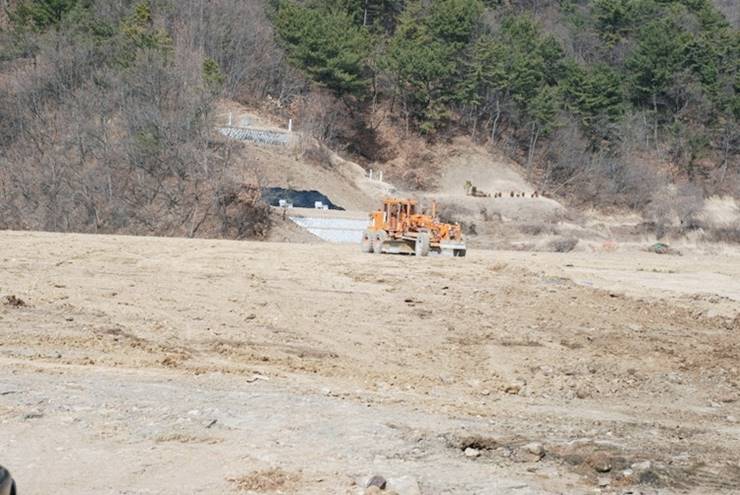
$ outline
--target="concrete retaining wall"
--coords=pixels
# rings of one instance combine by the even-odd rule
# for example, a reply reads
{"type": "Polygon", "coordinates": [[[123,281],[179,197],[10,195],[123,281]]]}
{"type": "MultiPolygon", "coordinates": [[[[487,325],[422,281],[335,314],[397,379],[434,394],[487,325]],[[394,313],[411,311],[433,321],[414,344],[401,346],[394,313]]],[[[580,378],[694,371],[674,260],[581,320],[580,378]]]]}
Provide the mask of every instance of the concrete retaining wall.
{"type": "Polygon", "coordinates": [[[232,139],[256,142],[260,144],[278,145],[285,146],[289,144],[290,133],[286,132],[274,131],[252,128],[222,127],[217,130],[224,135],[232,139]]]}
{"type": "Polygon", "coordinates": [[[293,222],[307,230],[321,239],[334,243],[359,243],[363,233],[369,225],[369,219],[363,219],[323,218],[315,217],[291,216],[290,218],[293,222]]]}

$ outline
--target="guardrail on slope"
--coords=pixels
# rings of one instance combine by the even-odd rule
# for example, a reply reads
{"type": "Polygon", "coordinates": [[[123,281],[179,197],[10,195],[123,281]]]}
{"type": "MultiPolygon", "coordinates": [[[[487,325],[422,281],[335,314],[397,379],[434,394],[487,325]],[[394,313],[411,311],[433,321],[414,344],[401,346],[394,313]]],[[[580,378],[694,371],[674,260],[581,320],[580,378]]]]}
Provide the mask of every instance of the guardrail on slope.
{"type": "Polygon", "coordinates": [[[240,127],[227,126],[216,128],[220,133],[231,139],[254,142],[259,144],[263,144],[285,146],[289,144],[291,133],[280,131],[246,127],[240,127]]]}

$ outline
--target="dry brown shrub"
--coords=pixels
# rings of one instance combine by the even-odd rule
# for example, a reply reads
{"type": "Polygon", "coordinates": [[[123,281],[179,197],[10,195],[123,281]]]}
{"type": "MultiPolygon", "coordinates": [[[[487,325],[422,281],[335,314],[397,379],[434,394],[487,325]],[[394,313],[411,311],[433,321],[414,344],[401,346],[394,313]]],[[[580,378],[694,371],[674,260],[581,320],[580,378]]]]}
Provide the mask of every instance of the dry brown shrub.
{"type": "MultiPolygon", "coordinates": [[[[413,190],[433,190],[436,185],[436,181],[439,176],[439,169],[440,157],[435,154],[427,142],[422,138],[410,136],[403,141],[395,143],[395,154],[395,158],[382,165],[385,180],[396,185],[413,190]]],[[[389,146],[393,145],[391,140],[389,146]]]]}
{"type": "Polygon", "coordinates": [[[301,138],[300,149],[300,155],[303,160],[327,168],[331,168],[331,153],[330,149],[323,145],[317,140],[313,138],[307,137],[302,139],[301,138]]]}
{"type": "Polygon", "coordinates": [[[520,232],[527,235],[534,236],[542,234],[552,234],[556,232],[555,226],[540,222],[541,223],[537,223],[521,224],[517,226],[520,232]]]}
{"type": "Polygon", "coordinates": [[[333,143],[338,136],[348,136],[351,132],[351,120],[348,115],[347,106],[328,92],[316,91],[300,97],[295,98],[290,107],[290,113],[295,116],[294,121],[295,129],[324,143],[333,143]]]}
{"type": "Polygon", "coordinates": [[[734,226],[726,227],[716,227],[707,231],[704,237],[709,240],[716,242],[720,242],[740,244],[740,221],[737,221],[734,226]]]}
{"type": "Polygon", "coordinates": [[[619,246],[617,242],[613,240],[607,240],[602,243],[600,250],[603,252],[615,252],[618,248],[619,246]]]}
{"type": "Polygon", "coordinates": [[[155,442],[160,443],[166,443],[171,442],[189,444],[216,444],[224,442],[222,438],[206,437],[197,436],[179,433],[175,433],[171,434],[163,434],[154,438],[155,442]]]}
{"type": "Polygon", "coordinates": [[[547,246],[549,250],[554,252],[563,253],[571,252],[576,246],[579,242],[577,238],[569,237],[559,237],[550,241],[547,246]]]}
{"type": "Polygon", "coordinates": [[[217,198],[217,215],[221,224],[221,232],[224,237],[240,239],[252,237],[265,237],[271,225],[270,207],[262,201],[260,189],[255,186],[245,184],[225,183],[219,190],[217,198]]]}

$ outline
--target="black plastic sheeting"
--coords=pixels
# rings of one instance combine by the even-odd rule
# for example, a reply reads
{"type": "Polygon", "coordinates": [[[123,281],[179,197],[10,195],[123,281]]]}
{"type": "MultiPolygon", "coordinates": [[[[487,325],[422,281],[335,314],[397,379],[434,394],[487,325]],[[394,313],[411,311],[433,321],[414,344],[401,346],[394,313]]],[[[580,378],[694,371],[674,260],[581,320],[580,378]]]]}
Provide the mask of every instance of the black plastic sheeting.
{"type": "Polygon", "coordinates": [[[315,208],[315,202],[320,201],[330,209],[337,210],[343,210],[345,209],[331,202],[328,197],[318,191],[314,190],[306,191],[289,189],[277,187],[270,187],[266,188],[262,188],[262,199],[271,206],[279,206],[279,200],[285,200],[293,204],[294,207],[305,208],[315,208]]]}

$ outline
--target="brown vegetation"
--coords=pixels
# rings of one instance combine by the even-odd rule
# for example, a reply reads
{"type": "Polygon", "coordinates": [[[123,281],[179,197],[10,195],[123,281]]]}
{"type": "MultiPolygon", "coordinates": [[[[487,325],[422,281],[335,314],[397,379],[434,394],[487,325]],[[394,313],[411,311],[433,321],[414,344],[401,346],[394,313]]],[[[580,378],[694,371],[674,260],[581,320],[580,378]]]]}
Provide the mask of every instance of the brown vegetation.
{"type": "MultiPolygon", "coordinates": [[[[125,4],[94,3],[95,16],[119,27],[122,32],[97,43],[68,25],[28,39],[28,56],[5,61],[0,66],[0,228],[193,236],[206,235],[259,235],[267,226],[262,216],[244,222],[245,205],[264,216],[266,208],[251,199],[245,203],[240,195],[238,213],[223,194],[240,186],[233,184],[239,174],[227,145],[214,141],[212,112],[214,102],[222,93],[260,100],[273,93],[281,100],[291,93],[291,79],[272,38],[271,28],[260,3],[219,0],[205,8],[199,1],[178,2],[178,9],[153,10],[151,18],[134,25],[155,41],[140,44],[128,37],[135,14],[125,4]],[[207,73],[204,62],[216,59],[218,74],[207,73]],[[167,27],[164,35],[160,34],[161,25],[167,27]]],[[[10,34],[3,32],[5,44],[10,34]]]]}

